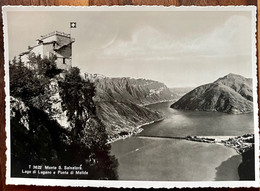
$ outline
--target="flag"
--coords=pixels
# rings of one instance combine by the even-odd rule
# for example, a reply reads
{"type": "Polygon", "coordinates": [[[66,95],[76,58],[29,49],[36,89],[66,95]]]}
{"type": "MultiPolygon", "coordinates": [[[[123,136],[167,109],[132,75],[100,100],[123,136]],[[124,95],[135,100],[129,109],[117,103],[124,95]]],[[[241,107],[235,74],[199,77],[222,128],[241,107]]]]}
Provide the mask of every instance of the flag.
{"type": "Polygon", "coordinates": [[[70,28],[76,28],[76,22],[70,22],[70,28]]]}

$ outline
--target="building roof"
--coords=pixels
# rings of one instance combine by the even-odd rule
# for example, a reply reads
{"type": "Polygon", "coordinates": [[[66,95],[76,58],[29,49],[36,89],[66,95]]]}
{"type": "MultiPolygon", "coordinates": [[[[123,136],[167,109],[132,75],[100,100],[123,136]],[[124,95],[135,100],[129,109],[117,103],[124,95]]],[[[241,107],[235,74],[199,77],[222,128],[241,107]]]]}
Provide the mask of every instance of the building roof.
{"type": "Polygon", "coordinates": [[[36,47],[43,45],[53,44],[54,42],[57,43],[58,46],[53,50],[58,51],[70,45],[75,42],[75,38],[71,38],[71,35],[69,34],[64,33],[64,32],[55,31],[53,32],[52,32],[42,36],[41,37],[40,39],[37,39],[37,41],[41,41],[41,43],[31,47],[29,46],[27,51],[23,52],[18,56],[22,56],[30,53],[32,49],[33,50],[36,47]],[[68,38],[70,38],[70,42],[61,46],[62,45],[58,45],[57,41],[44,42],[42,40],[52,36],[54,35],[57,35],[62,36],[68,38]]]}
{"type": "Polygon", "coordinates": [[[55,35],[59,35],[64,37],[71,38],[71,35],[69,34],[64,33],[64,32],[55,31],[50,33],[49,33],[45,35],[42,35],[40,39],[38,40],[42,40],[51,36],[55,35]]]}
{"type": "Polygon", "coordinates": [[[54,49],[56,51],[58,51],[72,44],[74,41],[72,41],[64,45],[54,49]]]}

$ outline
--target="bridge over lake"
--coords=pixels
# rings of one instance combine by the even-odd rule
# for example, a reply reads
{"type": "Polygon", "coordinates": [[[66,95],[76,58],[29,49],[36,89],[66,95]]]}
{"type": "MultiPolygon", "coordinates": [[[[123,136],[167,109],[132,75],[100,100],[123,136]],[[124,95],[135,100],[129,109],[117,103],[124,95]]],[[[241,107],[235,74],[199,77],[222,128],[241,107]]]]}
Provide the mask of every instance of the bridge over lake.
{"type": "Polygon", "coordinates": [[[153,135],[135,135],[136,137],[145,138],[159,138],[174,139],[186,139],[186,137],[179,137],[167,136],[153,135]]]}

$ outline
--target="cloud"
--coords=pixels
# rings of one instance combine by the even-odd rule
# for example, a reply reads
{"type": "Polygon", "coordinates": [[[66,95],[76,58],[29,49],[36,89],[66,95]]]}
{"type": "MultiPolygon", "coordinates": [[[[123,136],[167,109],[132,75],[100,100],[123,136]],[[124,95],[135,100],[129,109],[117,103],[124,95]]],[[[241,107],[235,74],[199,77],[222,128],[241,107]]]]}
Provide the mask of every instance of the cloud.
{"type": "Polygon", "coordinates": [[[137,57],[141,56],[145,56],[150,57],[148,56],[158,55],[160,58],[160,53],[163,52],[166,54],[172,53],[173,50],[177,51],[178,47],[177,43],[176,41],[174,45],[173,39],[170,38],[157,31],[156,29],[149,26],[144,26],[138,30],[133,33],[132,37],[129,41],[119,40],[112,45],[107,49],[104,51],[104,55],[107,56],[121,56],[125,57],[130,56],[128,57],[135,56],[137,57]]]}
{"type": "Polygon", "coordinates": [[[133,31],[132,36],[128,40],[122,39],[114,39],[109,45],[109,47],[105,48],[101,54],[102,57],[106,58],[117,58],[147,60],[173,60],[179,58],[179,59],[191,57],[224,57],[245,54],[245,55],[250,54],[250,30],[247,29],[251,27],[250,19],[243,16],[233,15],[222,24],[217,26],[210,31],[205,33],[204,31],[198,32],[194,34],[190,31],[189,35],[185,35],[176,37],[174,34],[165,33],[151,26],[144,25],[143,27],[139,27],[137,31],[133,31]]]}
{"type": "Polygon", "coordinates": [[[211,57],[218,56],[232,56],[244,54],[250,54],[251,50],[251,46],[250,37],[251,37],[250,30],[248,30],[251,26],[250,20],[242,16],[232,16],[223,24],[218,27],[214,30],[207,34],[201,35],[193,40],[190,38],[191,42],[186,44],[188,45],[184,48],[187,52],[200,53],[201,56],[211,57]]]}

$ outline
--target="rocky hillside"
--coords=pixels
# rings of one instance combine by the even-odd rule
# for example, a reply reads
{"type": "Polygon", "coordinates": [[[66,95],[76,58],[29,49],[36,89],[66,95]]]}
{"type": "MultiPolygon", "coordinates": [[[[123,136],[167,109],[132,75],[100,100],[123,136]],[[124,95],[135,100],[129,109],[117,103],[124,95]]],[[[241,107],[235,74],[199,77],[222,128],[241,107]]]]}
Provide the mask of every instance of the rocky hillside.
{"type": "Polygon", "coordinates": [[[123,136],[128,136],[137,133],[141,130],[140,127],[145,124],[160,120],[164,117],[161,113],[151,110],[145,107],[139,106],[135,104],[128,102],[104,101],[96,102],[97,114],[99,118],[105,126],[110,141],[111,140],[115,140],[123,136]]]}
{"type": "Polygon", "coordinates": [[[125,102],[125,101],[133,103],[140,105],[146,105],[161,102],[172,100],[176,98],[176,95],[169,90],[165,84],[156,81],[143,79],[121,78],[102,78],[104,79],[99,79],[95,81],[96,89],[97,93],[96,100],[99,101],[112,101],[116,100],[119,102],[125,102]]]}
{"type": "Polygon", "coordinates": [[[98,116],[106,127],[108,135],[110,140],[114,140],[123,136],[131,135],[136,133],[141,130],[139,127],[144,124],[150,123],[156,121],[160,120],[164,117],[161,113],[147,109],[144,105],[167,101],[175,99],[175,95],[162,83],[150,80],[141,79],[121,78],[101,78],[96,80],[95,81],[96,91],[95,102],[98,116]]]}
{"type": "Polygon", "coordinates": [[[61,71],[56,68],[55,60],[51,60],[38,58],[35,63],[39,66],[33,71],[25,67],[23,63],[14,61],[10,65],[10,112],[11,156],[11,177],[33,177],[56,178],[102,179],[117,179],[117,161],[114,156],[110,156],[110,145],[107,144],[108,138],[105,126],[98,117],[96,113],[96,107],[92,99],[95,94],[95,90],[94,83],[81,79],[79,69],[74,67],[67,71],[61,71]],[[89,173],[74,175],[68,174],[48,173],[24,174],[22,169],[28,169],[28,165],[51,166],[81,166],[83,170],[89,173]]]}
{"type": "Polygon", "coordinates": [[[141,105],[163,101],[170,99],[171,95],[166,86],[160,83],[146,80],[117,79],[93,78],[81,77],[79,68],[73,67],[68,70],[61,70],[56,68],[55,60],[51,60],[31,57],[37,66],[32,70],[24,66],[24,64],[15,60],[10,64],[10,85],[11,133],[11,155],[12,177],[19,177],[24,176],[21,169],[26,169],[31,164],[55,166],[60,165],[82,165],[82,169],[90,173],[83,175],[77,175],[37,174],[28,174],[27,177],[70,178],[99,179],[117,179],[117,161],[114,156],[110,156],[110,144],[107,143],[122,137],[131,135],[140,132],[140,126],[163,118],[162,114],[151,110],[141,105]]]}
{"type": "Polygon", "coordinates": [[[252,80],[239,75],[233,74],[228,74],[212,83],[204,85],[198,87],[186,94],[180,99],[178,101],[171,105],[171,107],[177,109],[190,110],[211,111],[215,111],[227,113],[234,114],[246,113],[253,112],[253,105],[252,80]]]}

